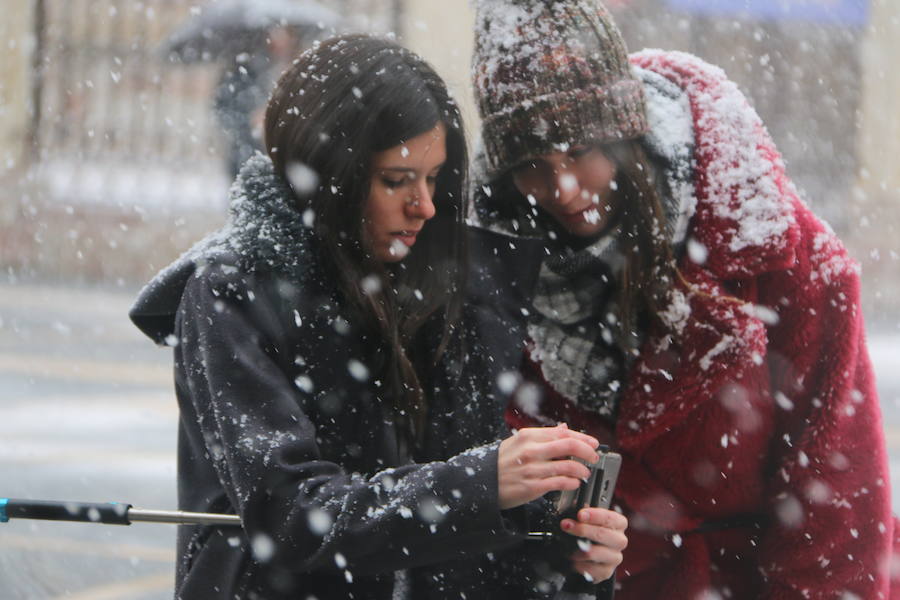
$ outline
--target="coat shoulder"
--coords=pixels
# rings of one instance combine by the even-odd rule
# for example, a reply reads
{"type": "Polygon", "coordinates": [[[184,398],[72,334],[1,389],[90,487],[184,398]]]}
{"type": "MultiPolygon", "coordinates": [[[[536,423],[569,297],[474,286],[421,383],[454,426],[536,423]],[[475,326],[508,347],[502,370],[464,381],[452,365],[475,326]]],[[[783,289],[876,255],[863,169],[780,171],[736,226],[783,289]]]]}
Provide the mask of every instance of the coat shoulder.
{"type": "Polygon", "coordinates": [[[140,330],[160,345],[172,345],[178,312],[186,296],[210,298],[220,302],[255,302],[283,305],[289,301],[296,311],[314,310],[326,298],[334,298],[334,292],[328,289],[325,278],[320,275],[321,269],[312,258],[305,263],[296,264],[289,270],[269,266],[230,250],[210,245],[202,252],[187,253],[152,279],[140,293],[129,311],[129,317],[140,330]]]}

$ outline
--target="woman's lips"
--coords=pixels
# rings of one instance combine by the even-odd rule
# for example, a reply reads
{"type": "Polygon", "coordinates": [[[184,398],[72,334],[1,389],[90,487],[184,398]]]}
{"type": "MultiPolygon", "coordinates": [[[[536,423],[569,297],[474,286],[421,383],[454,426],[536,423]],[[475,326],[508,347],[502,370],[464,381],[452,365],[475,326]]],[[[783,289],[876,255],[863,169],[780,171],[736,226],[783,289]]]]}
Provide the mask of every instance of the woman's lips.
{"type": "Polygon", "coordinates": [[[410,247],[414,245],[417,236],[419,232],[418,230],[414,231],[403,230],[398,232],[392,233],[395,237],[408,247],[410,247]]]}
{"type": "Polygon", "coordinates": [[[589,222],[592,220],[588,217],[594,217],[594,221],[598,215],[591,214],[591,211],[597,212],[597,206],[592,204],[574,213],[566,213],[562,214],[562,218],[567,221],[576,223],[585,222],[589,222]]]}

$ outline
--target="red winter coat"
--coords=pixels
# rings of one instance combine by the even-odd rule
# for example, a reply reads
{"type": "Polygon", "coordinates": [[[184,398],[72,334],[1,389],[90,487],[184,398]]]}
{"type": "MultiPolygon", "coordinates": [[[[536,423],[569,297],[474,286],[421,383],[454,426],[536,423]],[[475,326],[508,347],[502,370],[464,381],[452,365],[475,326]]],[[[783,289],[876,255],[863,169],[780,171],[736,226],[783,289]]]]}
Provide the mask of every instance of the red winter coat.
{"type": "MultiPolygon", "coordinates": [[[[624,390],[612,443],[625,456],[615,499],[630,518],[629,545],[618,573],[619,600],[725,598],[888,598],[891,590],[892,551],[898,534],[891,512],[888,469],[879,404],[864,340],[858,270],[835,235],[798,198],[776,150],[758,117],[722,71],[686,54],[647,50],[631,57],[634,64],[663,75],[688,93],[694,122],[696,211],[688,234],[708,251],[701,265],[684,256],[672,306],[664,316],[673,335],[651,332],[624,390]]],[[[601,422],[558,397],[545,409],[576,424],[593,423],[593,432],[603,437],[601,422]]],[[[511,426],[526,425],[525,416],[508,413],[511,426]]]]}

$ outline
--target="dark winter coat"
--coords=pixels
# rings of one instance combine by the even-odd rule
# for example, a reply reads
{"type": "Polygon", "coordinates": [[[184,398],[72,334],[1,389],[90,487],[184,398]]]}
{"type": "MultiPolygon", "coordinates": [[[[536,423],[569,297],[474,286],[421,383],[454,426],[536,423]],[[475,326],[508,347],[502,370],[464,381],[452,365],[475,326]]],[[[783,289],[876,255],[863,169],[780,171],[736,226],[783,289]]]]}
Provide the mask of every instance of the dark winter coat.
{"type": "MultiPolygon", "coordinates": [[[[538,417],[564,418],[613,444],[625,456],[615,500],[629,518],[629,545],[618,573],[620,599],[673,598],[799,599],[804,598],[888,598],[898,585],[892,575],[899,529],[891,513],[888,469],[878,399],[864,341],[858,270],[833,232],[819,221],[797,196],[772,143],[752,109],[720,70],[681,53],[646,51],[631,57],[634,65],[658,73],[687,93],[693,118],[695,143],[693,184],[696,205],[688,233],[704,252],[684,253],[664,327],[653,327],[629,371],[614,429],[608,431],[601,420],[549,389],[538,417]]],[[[527,416],[510,414],[510,423],[519,427],[535,423],[527,416]]],[[[524,348],[524,336],[496,343],[524,348]]],[[[509,240],[523,248],[533,241],[509,240]]]]}
{"type": "MultiPolygon", "coordinates": [[[[257,156],[247,163],[232,190],[232,224],[206,239],[158,276],[144,290],[130,313],[135,323],[155,341],[174,346],[176,392],[180,409],[178,464],[179,507],[187,511],[237,513],[242,527],[184,526],[178,532],[177,599],[286,598],[545,598],[553,587],[535,573],[553,574],[539,557],[548,547],[523,541],[543,510],[540,504],[500,513],[497,496],[497,438],[506,437],[502,405],[494,393],[483,393],[485,369],[472,376],[453,375],[447,366],[432,374],[431,411],[424,442],[407,453],[401,448],[389,404],[372,372],[380,348],[357,326],[331,282],[326,262],[265,157],[257,156]]],[[[469,339],[469,357],[487,356],[477,339],[469,339]]],[[[464,360],[463,373],[475,366],[464,360]]]]}

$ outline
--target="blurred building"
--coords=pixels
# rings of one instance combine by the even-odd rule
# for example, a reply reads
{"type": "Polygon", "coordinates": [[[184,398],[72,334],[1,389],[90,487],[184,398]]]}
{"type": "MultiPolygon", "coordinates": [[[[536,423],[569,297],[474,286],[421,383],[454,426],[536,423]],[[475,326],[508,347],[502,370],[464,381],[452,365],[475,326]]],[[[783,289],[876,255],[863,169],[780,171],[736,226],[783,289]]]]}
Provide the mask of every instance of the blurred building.
{"type": "Polygon", "coordinates": [[[900,327],[900,218],[900,74],[896,66],[900,57],[900,7],[895,0],[873,0],[871,22],[862,45],[863,72],[859,124],[856,140],[860,165],[856,188],[847,203],[854,216],[847,237],[855,256],[862,262],[864,293],[870,321],[880,321],[895,331],[900,327]]]}
{"type": "MultiPolygon", "coordinates": [[[[29,114],[31,83],[30,70],[33,40],[31,33],[31,9],[27,4],[19,3],[3,7],[4,18],[0,23],[0,48],[2,48],[0,64],[0,173],[14,169],[23,160],[28,139],[30,135],[31,121],[29,114]]],[[[8,204],[4,201],[0,206],[8,204]]]]}
{"type": "MultiPolygon", "coordinates": [[[[193,240],[225,220],[229,182],[227,140],[213,110],[214,95],[224,69],[241,70],[241,65],[224,65],[218,56],[184,63],[164,51],[167,38],[184,22],[202,13],[204,2],[183,0],[0,0],[4,18],[0,26],[0,44],[10,52],[0,52],[0,175],[5,186],[0,223],[0,266],[16,277],[62,277],[86,280],[139,282],[184,250],[193,240]]],[[[341,0],[336,11],[350,16],[348,27],[384,32],[393,28],[400,16],[398,0],[341,0]]]]}
{"type": "Polygon", "coordinates": [[[468,0],[456,2],[443,2],[439,0],[405,0],[401,28],[403,42],[427,59],[444,79],[460,105],[462,116],[471,139],[477,131],[478,118],[471,81],[471,58],[474,46],[474,13],[468,0]]]}

